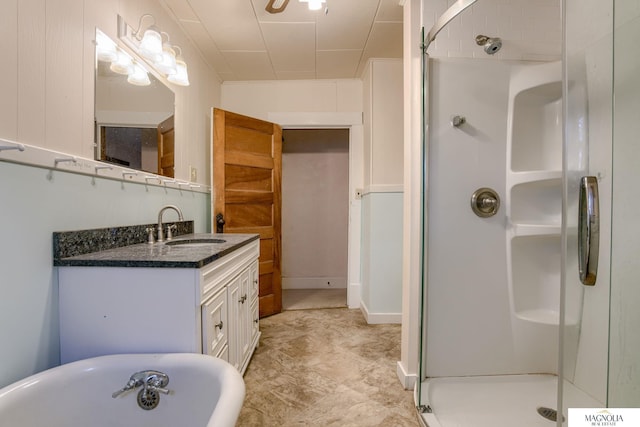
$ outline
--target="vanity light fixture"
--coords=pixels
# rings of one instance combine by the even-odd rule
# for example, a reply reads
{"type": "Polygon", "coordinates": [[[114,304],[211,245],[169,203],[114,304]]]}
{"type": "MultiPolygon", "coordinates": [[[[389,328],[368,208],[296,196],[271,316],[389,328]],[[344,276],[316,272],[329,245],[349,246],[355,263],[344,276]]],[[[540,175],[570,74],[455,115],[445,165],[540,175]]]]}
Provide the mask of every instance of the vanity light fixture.
{"type": "Polygon", "coordinates": [[[149,14],[145,14],[140,17],[137,31],[132,29],[119,14],[118,17],[118,36],[130,49],[141,57],[151,68],[164,77],[170,82],[184,86],[189,86],[187,67],[185,62],[180,55],[176,55],[176,49],[181,50],[178,46],[171,45],[168,33],[161,31],[155,25],[155,20],[153,16],[149,14]],[[143,31],[142,22],[145,17],[151,17],[153,21],[152,25],[147,28],[143,31]],[[163,41],[163,35],[166,36],[166,41],[163,41]]]}

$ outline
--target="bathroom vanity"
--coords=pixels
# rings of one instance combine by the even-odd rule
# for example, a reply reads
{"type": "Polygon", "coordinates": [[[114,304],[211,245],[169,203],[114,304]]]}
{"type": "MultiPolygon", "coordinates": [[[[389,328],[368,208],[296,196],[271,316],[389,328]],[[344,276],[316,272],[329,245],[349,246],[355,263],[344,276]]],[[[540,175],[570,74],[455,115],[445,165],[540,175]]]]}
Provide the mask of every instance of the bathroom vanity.
{"type": "Polygon", "coordinates": [[[187,352],[207,354],[227,360],[243,374],[259,341],[258,296],[258,274],[259,240],[257,235],[225,234],[192,234],[180,236],[169,242],[150,244],[144,243],[57,259],[59,284],[61,363],[97,356],[120,353],[166,353],[187,352]]]}

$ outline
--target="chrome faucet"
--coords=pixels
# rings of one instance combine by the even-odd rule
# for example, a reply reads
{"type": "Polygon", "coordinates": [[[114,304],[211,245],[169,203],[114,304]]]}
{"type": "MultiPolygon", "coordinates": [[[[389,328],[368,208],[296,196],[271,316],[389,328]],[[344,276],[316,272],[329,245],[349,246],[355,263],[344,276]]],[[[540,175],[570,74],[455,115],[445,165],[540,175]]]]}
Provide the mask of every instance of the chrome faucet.
{"type": "Polygon", "coordinates": [[[173,205],[168,205],[161,208],[158,215],[157,238],[157,242],[161,242],[164,241],[164,233],[163,229],[162,218],[164,211],[168,209],[172,209],[177,212],[179,221],[183,221],[183,215],[181,211],[177,206],[173,205]]]}
{"type": "Polygon", "coordinates": [[[146,371],[141,371],[133,374],[123,388],[113,393],[111,398],[116,398],[127,391],[143,386],[143,390],[142,391],[145,399],[148,392],[157,392],[169,395],[171,391],[165,388],[169,382],[169,377],[165,374],[161,372],[152,370],[148,370],[146,371]]]}

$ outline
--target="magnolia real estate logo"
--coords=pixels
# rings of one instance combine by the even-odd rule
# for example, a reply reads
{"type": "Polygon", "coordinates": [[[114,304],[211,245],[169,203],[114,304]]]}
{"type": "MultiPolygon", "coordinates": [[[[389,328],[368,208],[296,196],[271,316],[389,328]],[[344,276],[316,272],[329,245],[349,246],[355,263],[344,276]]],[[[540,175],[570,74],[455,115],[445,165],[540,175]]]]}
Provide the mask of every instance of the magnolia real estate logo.
{"type": "Polygon", "coordinates": [[[640,408],[568,408],[568,427],[640,427],[640,408]]]}

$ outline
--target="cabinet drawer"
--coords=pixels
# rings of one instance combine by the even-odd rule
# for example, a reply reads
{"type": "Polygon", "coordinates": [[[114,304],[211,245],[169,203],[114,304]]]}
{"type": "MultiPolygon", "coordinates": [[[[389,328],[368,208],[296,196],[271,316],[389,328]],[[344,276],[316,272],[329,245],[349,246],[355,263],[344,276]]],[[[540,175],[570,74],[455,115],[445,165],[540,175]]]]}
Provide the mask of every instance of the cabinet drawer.
{"type": "Polygon", "coordinates": [[[226,288],[207,300],[202,306],[202,329],[203,353],[213,356],[218,356],[223,349],[227,345],[228,339],[228,330],[229,326],[227,320],[226,288]]]}

